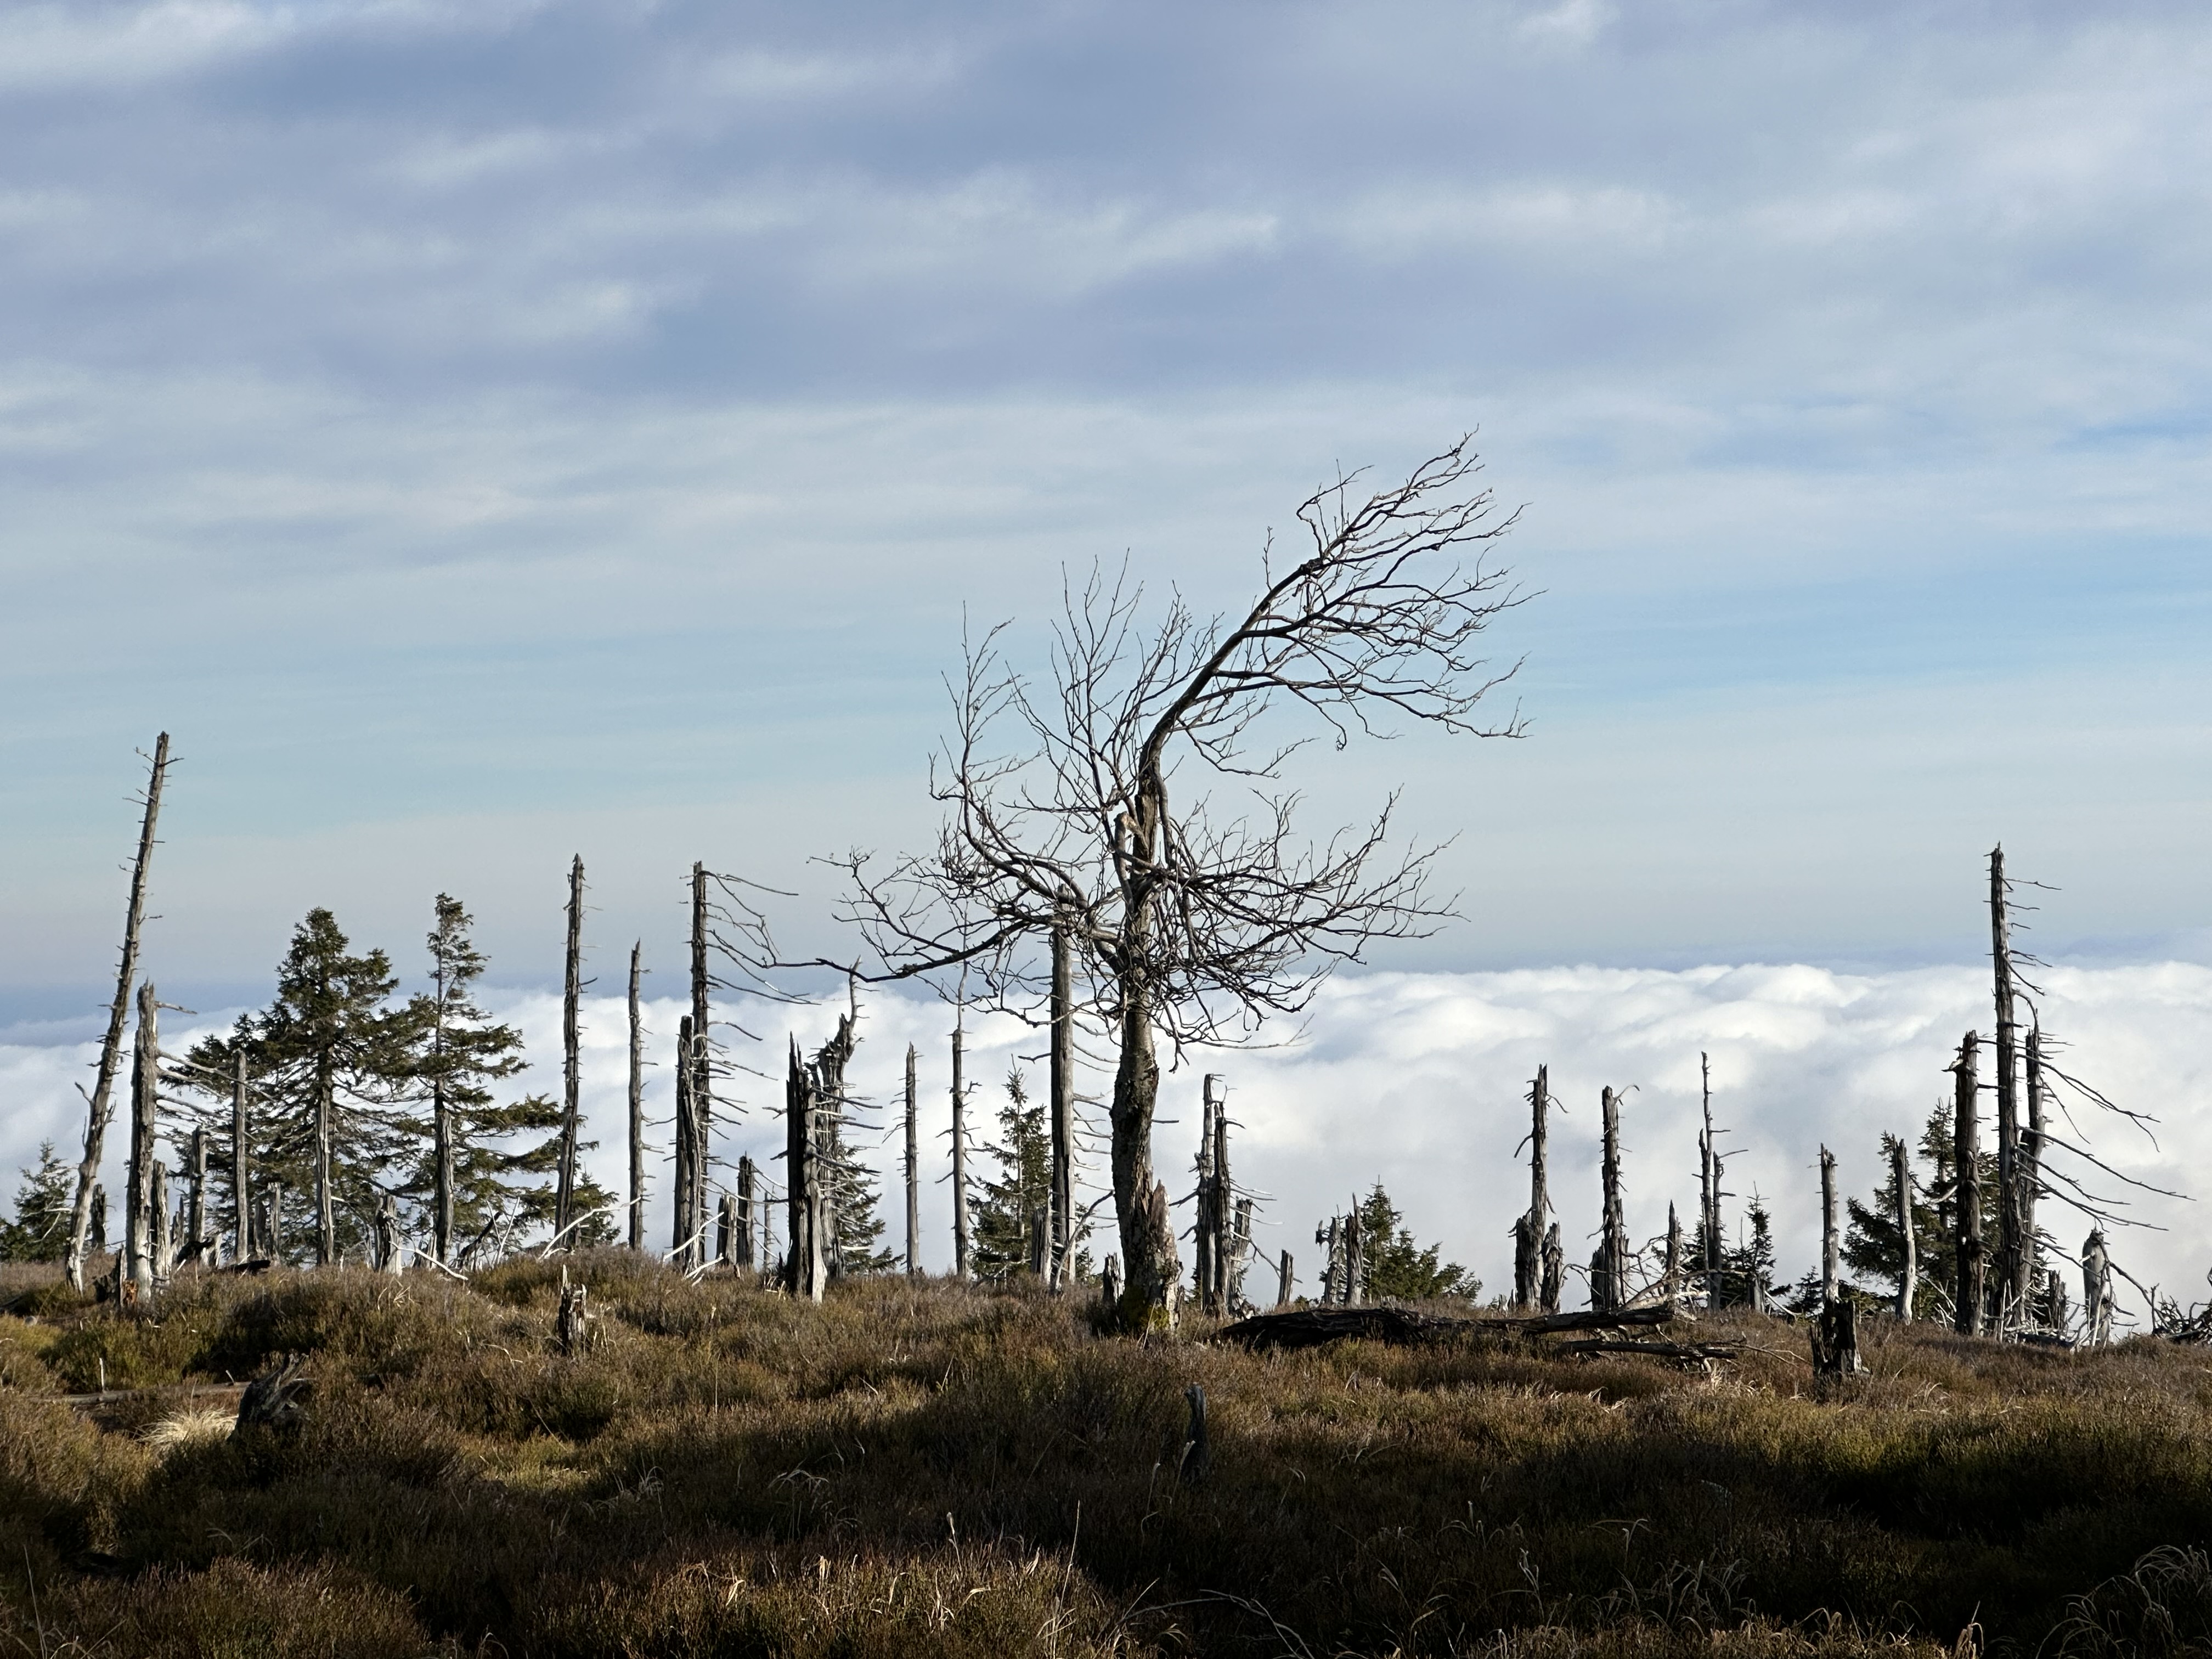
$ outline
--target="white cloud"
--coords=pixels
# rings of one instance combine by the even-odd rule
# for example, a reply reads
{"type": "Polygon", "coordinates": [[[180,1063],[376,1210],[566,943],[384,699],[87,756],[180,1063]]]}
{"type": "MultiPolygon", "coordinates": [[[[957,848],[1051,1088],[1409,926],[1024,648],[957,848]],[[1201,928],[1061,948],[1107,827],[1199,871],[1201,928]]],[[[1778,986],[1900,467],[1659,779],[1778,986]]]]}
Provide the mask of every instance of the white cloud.
{"type": "MultiPolygon", "coordinates": [[[[1193,1057],[1164,1082],[1155,1157],[1172,1193],[1188,1184],[1201,1071],[1223,1073],[1236,1125],[1231,1159],[1239,1181],[1263,1194],[1261,1248],[1291,1250],[1312,1283],[1312,1226],[1381,1179],[1423,1238],[1440,1240],[1494,1290],[1510,1279],[1510,1219],[1525,1203],[1525,1168],[1513,1151],[1526,1127],[1528,1079],[1547,1064],[1555,1099],[1552,1181],[1571,1258],[1586,1256],[1597,1210],[1597,1098],[1601,1085],[1622,1089],[1628,1223],[1638,1239],[1663,1232],[1668,1202],[1694,1213],[1699,1052],[1711,1054],[1716,1120],[1726,1127],[1731,1218],[1755,1190],[1772,1206],[1784,1268],[1794,1276],[1817,1258],[1817,1151],[1825,1143],[1838,1156],[1843,1192],[1865,1196],[1881,1183],[1880,1134],[1917,1135],[1950,1085],[1944,1068],[1963,1030],[1989,1022],[1984,974],[1953,967],[1856,976],[1803,966],[1747,966],[1673,971],[1558,968],[1503,973],[1346,975],[1325,988],[1302,1035],[1284,1048],[1193,1057]]],[[[2114,1120],[2076,1110],[2098,1154],[2138,1180],[2188,1190],[2212,1160],[2212,1120],[2200,1108],[2212,1081],[2212,968],[2170,963],[2124,969],[2056,969],[2045,975],[2044,1025],[2064,1047],[2062,1064],[2124,1104],[2160,1117],[2157,1144],[2114,1120]]],[[[854,1080],[885,1135],[864,1152],[896,1191],[896,1106],[907,1043],[919,1048],[925,1179],[925,1260],[941,1269],[950,1257],[945,1188],[949,1010],[887,995],[868,998],[854,1080]]],[[[42,1136],[68,1146],[81,1117],[71,1084],[88,1073],[92,1045],[30,1040],[0,1045],[0,1168],[27,1162],[42,1136]]],[[[623,1189],[626,1027],[618,1000],[592,997],[584,1007],[582,1049],[594,1172],[613,1191],[623,1189]]],[[[2120,1231],[2114,1253],[2131,1273],[2189,1298],[2212,1261],[2201,1204],[2136,1197],[2132,1210],[2167,1231],[2120,1231]]],[[[1018,1060],[1041,1076],[1037,1035],[1002,1017],[971,1023],[968,1045],[978,1139],[992,1139],[1007,1065],[1018,1060]]],[[[775,1075],[732,1083],[722,1151],[769,1161],[781,1144],[775,1075]]],[[[524,1030],[533,1063],[528,1086],[552,1091],[559,1077],[559,999],[536,993],[489,999],[524,1030]]],[[[781,1070],[786,1012],[754,1007],[743,1014],[764,1036],[758,1048],[732,1038],[736,1059],[773,1073],[781,1070]]],[[[2049,1202],[2042,1217],[2064,1253],[2077,1253],[2087,1223],[2049,1202]]],[[[665,1053],[682,1008],[661,997],[646,1012],[655,1057],[665,1053]]],[[[825,1036],[837,1010],[833,1005],[788,1012],[803,1042],[825,1036]]],[[[667,1073],[649,1075],[649,1116],[668,1116],[667,1073]]],[[[1109,1079],[1094,1056],[1079,1086],[1102,1096],[1109,1079]]],[[[1102,1158],[1085,1170],[1091,1196],[1102,1190],[1102,1158]]],[[[885,1204],[896,1249],[900,1211],[885,1204]]]]}

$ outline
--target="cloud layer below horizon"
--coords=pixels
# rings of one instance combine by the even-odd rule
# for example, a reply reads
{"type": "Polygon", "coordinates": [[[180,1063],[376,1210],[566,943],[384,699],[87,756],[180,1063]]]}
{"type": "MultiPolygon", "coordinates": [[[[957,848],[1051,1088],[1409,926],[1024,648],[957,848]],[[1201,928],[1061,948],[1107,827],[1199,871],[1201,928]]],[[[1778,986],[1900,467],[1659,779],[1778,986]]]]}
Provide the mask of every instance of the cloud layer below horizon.
{"type": "MultiPolygon", "coordinates": [[[[1166,1078],[1154,1150],[1171,1193],[1187,1189],[1201,1068],[1224,1073],[1236,1128],[1232,1161],[1239,1181],[1261,1194],[1260,1248],[1293,1253],[1304,1288],[1314,1283],[1313,1226],[1380,1180],[1419,1233],[1477,1272],[1493,1292],[1510,1283],[1510,1218],[1526,1204],[1525,1164],[1514,1151],[1527,1128],[1526,1080],[1546,1063],[1555,1097],[1552,1185],[1572,1259],[1586,1255],[1597,1211],[1597,1096],[1601,1085],[1628,1090],[1623,1115],[1628,1225],[1639,1240],[1663,1234],[1668,1202],[1694,1212],[1699,1053],[1711,1054],[1717,1121],[1725,1127],[1731,1224],[1756,1193],[1773,1211],[1783,1269],[1793,1278],[1817,1259],[1818,1148],[1837,1152],[1842,1190],[1867,1197],[1882,1180],[1880,1134],[1915,1136],[1948,1091],[1947,1060],[1963,1030],[1989,1019],[1984,974],[1960,967],[1851,975],[1806,966],[1747,966],[1668,971],[1565,968],[1493,973],[1345,975],[1325,987],[1304,1030],[1279,1047],[1199,1058],[1166,1078]]],[[[2042,1017],[2069,1071],[2159,1121],[2152,1139],[2101,1114],[2075,1111],[2079,1130],[2103,1158],[2136,1179],[2188,1192],[2212,1161],[2212,968],[2171,963],[2048,972],[2042,1017]]],[[[901,1248],[896,1119],[906,1044],[920,1050],[926,1266],[949,1267],[947,1009],[897,997],[868,1000],[853,1079],[886,1133],[863,1153],[884,1174],[888,1243],[901,1248]]],[[[29,1162],[41,1138],[68,1146],[82,1133],[75,1083],[88,1077],[94,1048],[68,1032],[15,1029],[0,1043],[0,1169],[29,1162]]],[[[2142,1283],[2200,1301],[2212,1249],[2200,1203],[2135,1195],[2129,1211],[2151,1226],[2115,1234],[2115,1257],[2142,1283]]],[[[622,1004],[593,997],[584,1008],[585,1097],[597,1177],[616,1194],[626,1184],[620,1114],[628,1062],[622,1004]]],[[[1042,1074],[1036,1034],[1000,1017],[978,1022],[968,1039],[980,1137],[991,1139],[1009,1066],[1042,1074]]],[[[525,1030],[535,1089],[558,1090],[559,1000],[539,993],[502,993],[486,999],[525,1030]]],[[[721,1154],[769,1159],[781,1142],[775,1083],[740,1077],[721,1154]]],[[[2043,1222],[2069,1264],[2088,1224],[2047,1202],[2043,1222]]],[[[678,1008],[663,999],[647,1009],[655,1053],[668,1047],[678,1008]]],[[[802,1042],[827,1035],[833,1007],[791,1011],[802,1042]]],[[[735,1058],[766,1067],[781,1063],[781,1027],[756,1051],[738,1042],[735,1058]]],[[[648,1115],[667,1117],[665,1071],[649,1073],[648,1115]]],[[[665,1203],[655,1202],[651,1237],[666,1243],[665,1203]]],[[[1097,1197],[1104,1160],[1094,1155],[1085,1173],[1097,1197]]],[[[1082,1087],[1103,1094],[1108,1078],[1092,1066],[1082,1087]]],[[[665,1174],[656,1161],[649,1177],[658,1200],[665,1174]]]]}

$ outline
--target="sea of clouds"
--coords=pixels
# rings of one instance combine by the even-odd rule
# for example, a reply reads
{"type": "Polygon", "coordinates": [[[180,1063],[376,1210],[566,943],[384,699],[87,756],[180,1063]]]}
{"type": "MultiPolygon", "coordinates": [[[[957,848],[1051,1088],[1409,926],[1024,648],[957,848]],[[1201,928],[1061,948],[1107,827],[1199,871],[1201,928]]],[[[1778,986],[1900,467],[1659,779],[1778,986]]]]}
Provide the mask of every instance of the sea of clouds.
{"type": "MultiPolygon", "coordinates": [[[[1741,965],[1675,971],[1566,967],[1500,972],[1345,974],[1325,986],[1301,1028],[1268,1033],[1271,1047],[1190,1056],[1164,1078],[1155,1152],[1172,1191],[1188,1189],[1202,1073],[1222,1074],[1233,1116],[1236,1178],[1264,1195],[1257,1232],[1263,1252],[1292,1251],[1302,1289],[1314,1283],[1314,1226],[1381,1181],[1424,1240],[1439,1240],[1494,1291],[1510,1283],[1510,1217],[1526,1203],[1526,1091],[1537,1066],[1548,1064],[1554,1101],[1552,1186],[1573,1259],[1598,1218],[1598,1097],[1604,1085],[1628,1091],[1622,1115],[1628,1226],[1639,1240],[1664,1231],[1668,1202],[1695,1211],[1700,1054],[1710,1054],[1716,1118],[1725,1127],[1731,1226],[1755,1193],[1772,1209],[1784,1273],[1801,1273],[1817,1255],[1819,1149],[1835,1151],[1844,1191],[1868,1194],[1881,1181],[1880,1135],[1915,1135],[1950,1087],[1945,1067],[1966,1029],[1989,1024],[1987,970],[1958,966],[1856,975],[1807,966],[1741,965]]],[[[2064,1069],[2158,1121],[2150,1133],[2094,1109],[2075,1111],[2081,1135],[2116,1169],[2156,1186],[2201,1191],[2212,1147],[2212,1120],[2200,1108],[2212,1071],[2212,966],[2172,963],[2042,972],[2042,1020],[2064,1069]]],[[[899,1246],[897,1103],[908,1044],[918,1049],[923,1144],[923,1262],[935,1270],[950,1266],[947,1130],[951,1009],[909,996],[867,995],[852,1081],[879,1107],[862,1152],[885,1175],[887,1241],[899,1246]]],[[[82,1132],[78,1083],[88,1080],[97,1043],[49,1028],[15,1027],[0,1040],[0,1168],[27,1164],[46,1138],[67,1149],[82,1132]]],[[[780,1147],[781,1066],[788,1034],[811,1046],[829,1032],[841,1005],[738,1011],[759,1038],[730,1035],[731,1079],[718,1152],[769,1159],[780,1147]]],[[[612,1192],[623,1190],[626,1019],[618,998],[591,998],[583,1009],[582,1062],[593,1173],[612,1192]]],[[[2116,1259],[2138,1279],[2189,1298],[2212,1264],[2202,1204],[2136,1194],[2129,1212],[2149,1225],[2116,1236],[2116,1259]]],[[[978,1134],[992,1139],[1008,1070],[1020,1066],[1042,1092],[1042,1036],[1009,1017],[972,1020],[966,1038],[978,1134]]],[[[558,1094],[561,1010],[557,994],[495,992],[485,1002],[525,1032],[532,1089],[558,1094]]],[[[649,1143],[665,1150],[671,1085],[665,1063],[647,1071],[649,1143]]],[[[665,1061],[681,1007],[663,998],[644,1005],[650,1053],[665,1061]]],[[[162,1042],[173,1052],[234,1015],[172,1016],[162,1042]]],[[[2045,1224],[2069,1255],[2077,1255],[2087,1222],[2046,1203],[2045,1224]]],[[[1095,1042],[1079,1087],[1103,1097],[1110,1078],[1095,1042]]],[[[665,1241],[665,1164],[655,1161],[653,1237],[665,1241]]],[[[1092,1198],[1103,1182],[1103,1142],[1085,1170],[1092,1198]]]]}

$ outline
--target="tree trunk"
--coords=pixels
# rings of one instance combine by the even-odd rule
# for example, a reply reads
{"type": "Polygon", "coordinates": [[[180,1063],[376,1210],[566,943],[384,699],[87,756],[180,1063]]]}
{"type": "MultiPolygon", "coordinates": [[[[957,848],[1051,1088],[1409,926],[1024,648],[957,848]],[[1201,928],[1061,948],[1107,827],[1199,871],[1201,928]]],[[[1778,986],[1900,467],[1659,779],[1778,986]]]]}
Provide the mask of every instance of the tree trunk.
{"type": "Polygon", "coordinates": [[[142,1299],[150,1295],[155,1284],[150,1208],[156,1126],[159,1059],[156,994],[150,981],[141,986],[137,994],[137,1021],[131,1080],[132,1107],[125,1198],[125,1275],[142,1299]]]}
{"type": "Polygon", "coordinates": [[[1954,1163],[1955,1166],[1954,1237],[1957,1267],[1954,1290],[1954,1328],[1963,1334],[1978,1334],[1982,1332],[1985,1279],[1978,1154],[1978,1036],[1971,1030],[1964,1036],[1954,1066],[1954,1163]]]}
{"type": "Polygon", "coordinates": [[[1540,1296],[1541,1242],[1549,1209],[1547,1165],[1548,1067],[1540,1065],[1531,1086],[1530,1199],[1529,1209],[1516,1228],[1516,1306],[1534,1307],[1540,1296]]]}
{"type": "Polygon", "coordinates": [[[1224,1298],[1225,1308],[1231,1317],[1241,1316],[1240,1308],[1245,1306],[1243,1284],[1251,1254],[1254,1201],[1249,1196],[1236,1200],[1232,1230],[1230,1240],[1228,1281],[1224,1298]]]}
{"type": "Polygon", "coordinates": [[[917,1050],[910,1042],[906,1054],[904,1105],[905,1254],[907,1273],[910,1279],[921,1278],[918,1128],[917,1050]]]}
{"type": "Polygon", "coordinates": [[[1627,1242],[1621,1200],[1618,1097],[1609,1085],[1601,1092],[1603,1217],[1601,1285],[1593,1285],[1594,1304],[1603,1311],[1616,1310],[1626,1304],[1627,1242]]]}
{"type": "Polygon", "coordinates": [[[1896,1305],[1897,1317],[1906,1322],[1912,1321],[1917,1277],[1917,1233],[1911,1200],[1911,1180],[1909,1153],[1902,1139],[1893,1146],[1893,1176],[1898,1193],[1896,1217],[1900,1236],[1902,1254],[1896,1305]]]}
{"type": "Polygon", "coordinates": [[[90,1214],[91,1195],[103,1157],[105,1136],[112,1112],[112,1085],[120,1063],[123,1036],[137,971],[149,864],[168,756],[168,733],[160,733],[150,769],[139,843],[133,869],[118,974],[89,1102],[83,1158],[78,1165],[70,1232],[64,1252],[64,1277],[74,1290],[84,1289],[84,1257],[90,1214]]]}
{"type": "Polygon", "coordinates": [[[1140,974],[1122,976],[1120,1026],[1121,1046],[1110,1109],[1113,1182],[1126,1282],[1124,1297],[1134,1316],[1131,1322],[1164,1322],[1170,1318],[1181,1271],[1164,1187],[1154,1173],[1151,1140],[1160,1075],[1152,1023],[1150,988],[1140,974]]]}
{"type": "Polygon", "coordinates": [[[242,1044],[234,1051],[232,1102],[231,1182],[234,1210],[234,1256],[240,1262],[251,1259],[253,1254],[246,1085],[246,1059],[242,1044]]]}
{"type": "Polygon", "coordinates": [[[575,1175],[580,1118],[579,1006],[581,989],[580,947],[585,868],[580,854],[572,860],[567,920],[562,1030],[563,1057],[563,1104],[556,1180],[554,1225],[556,1237],[565,1237],[574,1218],[575,1175]]]}
{"type": "Polygon", "coordinates": [[[954,1242],[954,1273],[956,1279],[965,1283],[969,1278],[969,1220],[967,1188],[964,1068],[964,1011],[957,1011],[951,1051],[951,1176],[954,1242]]]}
{"type": "Polygon", "coordinates": [[[1701,1052],[1700,1063],[1703,1126],[1699,1143],[1701,1182],[1700,1251],[1705,1274],[1707,1307],[1718,1308],[1724,1301],[1724,1278],[1721,1217],[1721,1169],[1712,1122],[1709,1054],[1701,1052]]]}
{"type": "Polygon", "coordinates": [[[1279,1261],[1278,1299],[1275,1305],[1279,1308],[1287,1307],[1291,1304],[1295,1281],[1292,1253],[1285,1248],[1281,1253],[1279,1261]]]}
{"type": "Polygon", "coordinates": [[[1367,1294],[1365,1246],[1357,1205],[1346,1218],[1343,1232],[1345,1263],[1345,1294],[1343,1299],[1348,1305],[1361,1305],[1364,1301],[1367,1294]]]}
{"type": "Polygon", "coordinates": [[[1674,1204],[1670,1201],[1668,1207],[1668,1220],[1662,1288],[1664,1296],[1671,1304],[1680,1295],[1681,1287],[1683,1235],[1674,1204]]]}
{"type": "Polygon", "coordinates": [[[209,1162],[206,1131],[198,1127],[193,1130],[190,1144],[191,1180],[186,1226],[189,1255],[197,1262],[210,1244],[206,1192],[209,1162]]]}
{"type": "Polygon", "coordinates": [[[696,1138],[694,1131],[692,1095],[695,1072],[692,1060],[693,1020],[690,1015],[680,1017],[675,1079],[673,1212],[672,1259],[679,1269],[690,1266],[688,1245],[696,1228],[690,1211],[694,1198],[692,1165],[696,1138]]]}
{"type": "Polygon", "coordinates": [[[172,1225],[167,1165],[158,1158],[152,1163],[149,1184],[149,1217],[151,1231],[150,1249],[153,1281],[157,1287],[166,1287],[172,1278],[174,1259],[174,1239],[172,1225]]]}
{"type": "Polygon", "coordinates": [[[2018,1193],[2021,1249],[2021,1279],[2031,1290],[2039,1279],[2040,1255],[2036,1224],[2036,1207],[2040,1188],[2040,1168],[2044,1151],[2045,1096],[2043,1084],[2039,1027],[2032,1024],[2025,1043],[2027,1121],[2020,1148],[2018,1193]]]}
{"type": "MultiPolygon", "coordinates": [[[[1224,1316],[1229,1313],[1229,1293],[1233,1260],[1234,1187],[1229,1163],[1225,1092],[1216,1089],[1212,1119],[1214,1140],[1212,1194],[1210,1217],[1213,1227],[1212,1299],[1215,1314],[1224,1316]]],[[[1208,1086],[1218,1084],[1218,1077],[1207,1079],[1208,1086]]]]}
{"type": "Polygon", "coordinates": [[[790,1246],[787,1278],[792,1294],[817,1303],[822,1300],[827,1277],[821,1195],[821,1162],[818,1133],[814,1117],[817,1103],[814,1080],[794,1037],[791,1042],[787,1084],[787,1147],[790,1246]]]}
{"type": "Polygon", "coordinates": [[[1990,857],[1990,901],[1994,985],[1998,1156],[1997,1329],[2000,1334],[2011,1325],[2025,1322],[2027,1295],[2025,1274],[2033,1253],[2025,1248],[2021,1217],[2017,1083],[2017,1036],[2003,854],[2000,844],[1990,857]]]}
{"type": "Polygon", "coordinates": [[[736,1253],[733,1266],[750,1271],[756,1268],[754,1237],[757,1176],[756,1168],[750,1155],[744,1155],[739,1159],[735,1213],[736,1237],[736,1253]]]}
{"type": "Polygon", "coordinates": [[[1834,1155],[1823,1145],[1819,1154],[1821,1191],[1822,1240],[1821,1267],[1822,1279],[1822,1308],[1832,1306],[1838,1300],[1840,1291],[1840,1236],[1838,1219],[1834,1155]]]}
{"type": "Polygon", "coordinates": [[[643,1040],[641,1005],[641,941],[635,941],[631,953],[628,986],[628,1058],[629,1247],[634,1251],[643,1250],[645,1202],[645,1172],[643,1088],[643,1040]]]}
{"type": "MultiPolygon", "coordinates": [[[[712,1050],[708,951],[708,882],[702,862],[693,866],[690,956],[692,1037],[686,1052],[692,1070],[690,1120],[695,1140],[688,1160],[691,1188],[688,1200],[695,1235],[704,1230],[712,1158],[712,1050]]],[[[696,1251],[686,1265],[696,1265],[700,1257],[696,1251]]]]}
{"type": "Polygon", "coordinates": [[[1200,1136],[1195,1164],[1196,1182],[1194,1201],[1193,1239],[1194,1259],[1194,1283],[1201,1313],[1216,1316],[1219,1311],[1214,1302],[1216,1225],[1213,1213],[1218,1197],[1214,1178],[1215,1103],[1212,1076],[1203,1079],[1200,1136]]]}
{"type": "Polygon", "coordinates": [[[334,1058],[326,1047],[317,1056],[315,1090],[315,1197],[317,1217],[317,1267],[327,1267],[337,1264],[334,1181],[336,1130],[334,1058]]]}
{"type": "Polygon", "coordinates": [[[1073,1269],[1074,1091],[1072,944],[1067,925],[1061,921],[1052,929],[1049,1077],[1051,1125],[1051,1244],[1049,1277],[1052,1289],[1060,1290],[1073,1269]]]}
{"type": "Polygon", "coordinates": [[[1539,1308],[1542,1314],[1555,1315],[1559,1311],[1564,1292],[1565,1255],[1559,1224],[1553,1221],[1547,1227],[1541,1254],[1542,1269],[1539,1308]]]}
{"type": "Polygon", "coordinates": [[[737,1203],[733,1194],[725,1192],[720,1198],[716,1240],[715,1260],[726,1267],[735,1268],[738,1245],[737,1203]]]}
{"type": "Polygon", "coordinates": [[[283,1181],[272,1181],[268,1184],[264,1231],[268,1258],[273,1264],[282,1261],[282,1229],[283,1223],[283,1203],[286,1189],[283,1181]]]}
{"type": "Polygon", "coordinates": [[[2112,1314],[2112,1272],[2102,1230],[2094,1229],[2086,1241],[2082,1258],[2084,1289],[2084,1342],[2089,1346],[2103,1346],[2109,1341],[2112,1314]]]}

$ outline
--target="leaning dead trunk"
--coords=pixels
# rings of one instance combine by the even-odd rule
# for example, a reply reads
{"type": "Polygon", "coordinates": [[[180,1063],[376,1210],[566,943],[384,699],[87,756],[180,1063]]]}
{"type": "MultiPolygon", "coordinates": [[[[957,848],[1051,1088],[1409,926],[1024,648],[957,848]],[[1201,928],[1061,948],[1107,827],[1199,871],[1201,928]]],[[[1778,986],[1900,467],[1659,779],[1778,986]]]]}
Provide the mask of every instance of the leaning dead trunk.
{"type": "Polygon", "coordinates": [[[1978,1116],[1978,1033],[1969,1030],[1963,1039],[1954,1066],[1954,1130],[1955,1200],[1954,1244],[1957,1265],[1954,1291],[1954,1328],[1963,1334],[1979,1334],[1982,1330],[1985,1285],[1978,1116]]]}
{"type": "Polygon", "coordinates": [[[88,1105],[83,1158],[79,1163],[64,1261],[65,1279],[74,1290],[84,1289],[84,1261],[93,1190],[103,1157],[105,1136],[112,1114],[112,1086],[120,1063],[123,1035],[137,972],[149,865],[168,755],[168,733],[160,733],[150,769],[139,843],[134,864],[118,974],[88,1105]]]}

